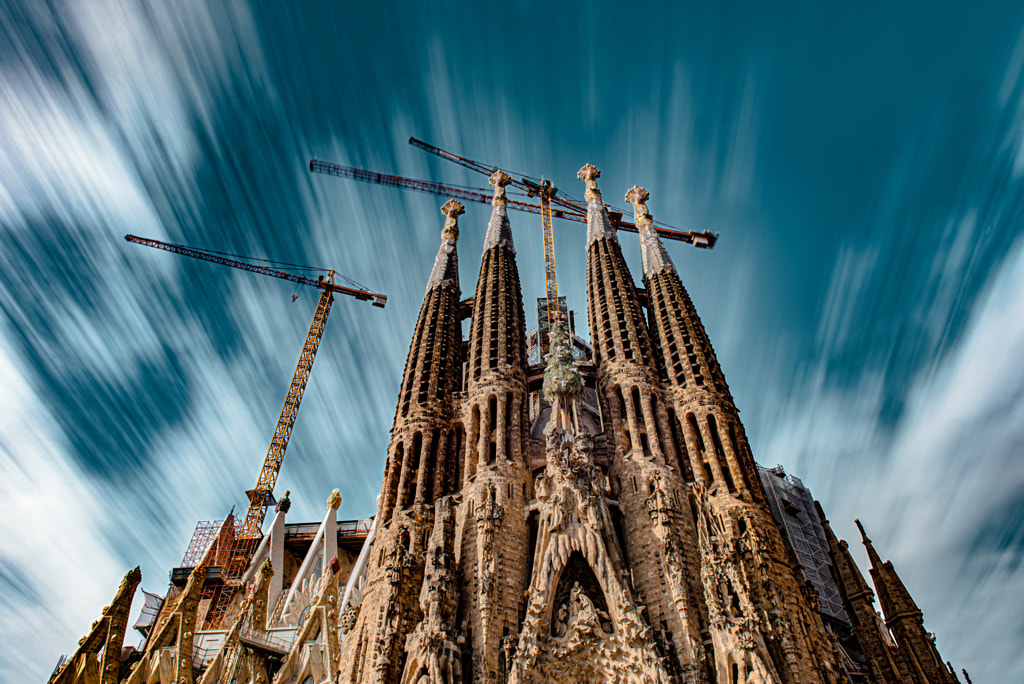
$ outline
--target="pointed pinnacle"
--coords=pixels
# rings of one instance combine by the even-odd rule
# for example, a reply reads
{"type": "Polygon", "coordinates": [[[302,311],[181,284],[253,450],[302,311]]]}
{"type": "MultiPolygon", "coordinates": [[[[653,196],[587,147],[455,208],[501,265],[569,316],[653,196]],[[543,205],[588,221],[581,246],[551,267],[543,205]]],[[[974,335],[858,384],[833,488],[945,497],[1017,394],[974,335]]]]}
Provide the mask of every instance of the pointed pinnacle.
{"type": "Polygon", "coordinates": [[[652,217],[646,205],[646,201],[650,196],[648,190],[635,185],[626,193],[625,200],[634,206],[635,216],[637,223],[643,222],[647,223],[652,222],[652,217]]]}
{"type": "Polygon", "coordinates": [[[441,212],[449,219],[453,221],[457,221],[457,217],[465,213],[464,206],[458,201],[454,199],[449,199],[441,208],[441,212]]]}
{"type": "Polygon", "coordinates": [[[491,203],[502,202],[507,202],[505,191],[506,185],[512,181],[511,176],[507,173],[497,168],[489,178],[489,182],[494,188],[494,197],[491,203]]]}
{"type": "Polygon", "coordinates": [[[601,193],[597,186],[596,180],[600,177],[601,173],[599,169],[588,163],[579,170],[577,175],[579,179],[585,181],[586,187],[585,197],[589,200],[594,199],[601,200],[601,193]]]}
{"type": "Polygon", "coordinates": [[[867,552],[873,567],[882,569],[883,563],[877,551],[875,550],[871,541],[868,537],[861,523],[858,518],[855,522],[862,535],[862,540],[867,552]]]}
{"type": "Polygon", "coordinates": [[[441,212],[446,216],[445,225],[441,235],[447,239],[449,238],[458,239],[458,216],[465,213],[464,206],[458,201],[454,199],[449,199],[441,208],[441,212]]]}

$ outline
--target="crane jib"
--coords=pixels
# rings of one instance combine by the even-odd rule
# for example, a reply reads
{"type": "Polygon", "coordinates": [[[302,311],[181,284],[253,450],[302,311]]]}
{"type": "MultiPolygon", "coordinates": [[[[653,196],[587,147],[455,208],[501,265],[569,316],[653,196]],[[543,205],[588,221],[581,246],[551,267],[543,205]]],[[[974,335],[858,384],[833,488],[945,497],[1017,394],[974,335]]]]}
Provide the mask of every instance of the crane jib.
{"type": "MultiPolygon", "coordinates": [[[[312,159],[309,163],[310,172],[334,176],[454,198],[490,205],[494,196],[485,192],[451,186],[441,183],[403,177],[312,159]]],[[[711,232],[686,232],[660,226],[654,226],[660,238],[690,243],[702,248],[713,248],[719,235],[711,232]]],[[[587,209],[556,195],[550,199],[562,206],[558,209],[551,208],[552,217],[586,224],[587,220],[587,209]]],[[[542,206],[509,198],[507,204],[508,208],[535,214],[542,214],[542,206]]],[[[532,196],[538,195],[540,185],[525,178],[521,180],[513,180],[512,185],[532,196]]],[[[621,220],[621,212],[609,211],[609,216],[620,230],[635,233],[639,232],[634,224],[621,220]]],[[[453,155],[446,153],[441,156],[483,173],[492,172],[481,165],[473,166],[461,158],[453,159],[453,155]]],[[[411,143],[432,152],[437,149],[411,138],[411,143]]]]}

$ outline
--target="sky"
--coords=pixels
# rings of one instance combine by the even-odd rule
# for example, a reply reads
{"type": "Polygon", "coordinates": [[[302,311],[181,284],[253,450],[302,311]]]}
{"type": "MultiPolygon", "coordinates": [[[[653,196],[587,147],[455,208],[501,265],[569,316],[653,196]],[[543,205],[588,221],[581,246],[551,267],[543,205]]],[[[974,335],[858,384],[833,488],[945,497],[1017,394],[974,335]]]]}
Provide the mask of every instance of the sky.
{"type": "MultiPolygon", "coordinates": [[[[805,482],[867,570],[853,519],[860,517],[883,557],[892,560],[923,611],[942,655],[977,681],[1024,681],[1024,57],[1024,6],[1018,2],[481,3],[9,0],[0,2],[0,668],[0,682],[42,681],[99,616],[127,569],[141,564],[145,589],[163,593],[168,570],[179,564],[196,522],[245,510],[316,304],[316,290],[128,244],[126,233],[259,258],[330,268],[390,297],[385,311],[345,297],[334,304],[276,488],[293,492],[290,520],[319,520],[330,489],[340,488],[344,520],[372,516],[405,357],[443,222],[440,197],[308,173],[310,157],[443,183],[487,187],[485,178],[409,146],[410,135],[506,170],[547,178],[576,198],[584,194],[575,172],[588,161],[601,169],[604,199],[620,206],[633,183],[647,188],[654,217],[679,228],[720,232],[714,251],[669,242],[669,250],[708,330],[760,464],[781,465],[805,482]]],[[[579,223],[555,224],[559,288],[585,329],[585,231],[579,223]]],[[[512,213],[529,327],[544,286],[540,218],[512,213]]],[[[489,206],[470,204],[459,224],[463,296],[474,290],[489,206]]],[[[641,276],[637,236],[620,237],[634,277],[641,276]]]]}

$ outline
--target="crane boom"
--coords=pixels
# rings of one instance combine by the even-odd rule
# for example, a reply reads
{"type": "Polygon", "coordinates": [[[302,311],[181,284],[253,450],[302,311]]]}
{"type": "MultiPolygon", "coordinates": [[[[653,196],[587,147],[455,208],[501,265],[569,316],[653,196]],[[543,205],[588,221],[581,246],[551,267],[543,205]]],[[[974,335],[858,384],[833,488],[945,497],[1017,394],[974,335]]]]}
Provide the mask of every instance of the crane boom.
{"type": "MultiPolygon", "coordinates": [[[[683,231],[656,221],[655,229],[662,238],[690,243],[701,248],[713,248],[718,235],[710,231],[697,232],[683,231]]],[[[460,165],[488,176],[499,167],[491,167],[477,161],[463,157],[410,136],[409,143],[414,146],[460,165]]],[[[586,223],[587,210],[586,206],[561,195],[550,194],[550,200],[562,207],[564,211],[555,210],[554,217],[586,223]]],[[[513,176],[510,184],[532,196],[537,195],[544,181],[521,174],[519,179],[513,176]]],[[[621,220],[622,211],[608,205],[609,215],[619,229],[638,234],[635,224],[621,220]]],[[[542,213],[540,210],[532,213],[542,213]]]]}
{"type": "MultiPolygon", "coordinates": [[[[494,195],[482,189],[478,190],[457,187],[445,184],[374,172],[315,159],[310,161],[310,172],[355,179],[367,182],[420,191],[431,194],[447,196],[478,203],[491,204],[494,195]]],[[[540,214],[542,206],[512,199],[507,199],[508,206],[526,212],[540,214]]],[[[580,217],[564,217],[573,220],[581,220],[580,217]]],[[[581,219],[585,223],[585,215],[581,219]]]]}
{"type": "MultiPolygon", "coordinates": [[[[488,176],[498,169],[498,167],[489,167],[484,164],[455,154],[410,136],[409,143],[414,146],[460,165],[488,176]]],[[[533,178],[523,175],[518,179],[510,174],[511,179],[510,185],[526,192],[531,196],[539,194],[540,187],[545,182],[540,179],[533,178]]],[[[549,200],[562,206],[577,215],[582,216],[582,222],[586,222],[586,208],[563,197],[550,194],[549,200]]]]}
{"type": "MultiPolygon", "coordinates": [[[[309,162],[310,172],[341,177],[444,196],[454,197],[459,199],[486,204],[491,204],[493,194],[483,190],[477,191],[434,182],[381,173],[344,165],[314,159],[309,162]]],[[[701,248],[713,248],[718,238],[716,233],[706,231],[702,232],[688,232],[656,225],[657,232],[662,238],[689,243],[701,248]]],[[[571,210],[562,208],[552,210],[552,217],[585,224],[587,220],[585,208],[575,207],[571,210]]],[[[507,207],[530,213],[542,215],[543,209],[541,205],[516,200],[509,198],[507,207]]],[[[621,220],[621,213],[614,212],[611,216],[620,230],[638,234],[635,224],[621,220]]]]}
{"type": "Polygon", "coordinates": [[[387,296],[367,290],[334,284],[333,277],[319,280],[233,259],[208,251],[136,236],[129,234],[125,236],[126,241],[167,251],[178,254],[233,267],[321,289],[348,295],[363,301],[371,301],[374,307],[385,308],[387,296]]]}

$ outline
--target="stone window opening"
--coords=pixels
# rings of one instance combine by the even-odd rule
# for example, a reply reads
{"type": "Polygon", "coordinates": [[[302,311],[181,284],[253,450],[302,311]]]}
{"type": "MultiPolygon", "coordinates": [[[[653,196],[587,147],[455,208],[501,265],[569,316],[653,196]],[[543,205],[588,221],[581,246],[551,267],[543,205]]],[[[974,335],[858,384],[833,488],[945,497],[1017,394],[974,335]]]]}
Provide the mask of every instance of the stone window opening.
{"type": "Polygon", "coordinates": [[[677,459],[677,465],[684,481],[691,484],[694,480],[693,474],[685,441],[681,433],[681,427],[677,416],[674,409],[670,408],[668,409],[669,435],[672,441],[673,451],[677,459]]]}
{"type": "Polygon", "coordinates": [[[471,419],[471,431],[470,438],[471,442],[468,446],[467,472],[470,477],[475,473],[475,466],[478,456],[475,452],[479,447],[479,441],[481,437],[481,418],[479,406],[474,405],[472,410],[471,419]]]}
{"type": "Polygon", "coordinates": [[[388,490],[385,501],[386,513],[385,520],[390,520],[397,502],[399,484],[402,470],[404,451],[404,446],[401,441],[397,444],[393,453],[391,467],[388,482],[388,490]]]}
{"type": "Polygon", "coordinates": [[[641,429],[645,431],[647,427],[639,390],[638,386],[633,386],[631,392],[632,406],[634,414],[641,429]]]}
{"type": "Polygon", "coordinates": [[[428,503],[432,503],[433,497],[434,479],[436,470],[438,465],[438,457],[440,442],[440,431],[435,430],[429,433],[430,441],[430,447],[427,459],[424,465],[422,481],[422,492],[417,492],[417,499],[428,503]]]}
{"type": "Polygon", "coordinates": [[[420,461],[420,454],[422,447],[422,433],[418,431],[414,434],[413,445],[408,455],[409,461],[409,466],[406,479],[402,488],[400,505],[402,509],[407,509],[413,504],[420,461]]]}
{"type": "Polygon", "coordinates": [[[707,423],[711,437],[715,456],[719,464],[724,479],[729,492],[735,494],[737,490],[734,481],[731,471],[731,467],[726,458],[716,418],[712,413],[707,416],[707,423]]]}
{"type": "Polygon", "coordinates": [[[633,447],[631,435],[628,423],[628,416],[624,396],[621,387],[617,386],[615,388],[616,399],[618,403],[619,419],[624,443],[626,451],[630,451],[633,447]]]}
{"type": "Polygon", "coordinates": [[[509,393],[506,398],[505,409],[504,434],[505,456],[506,460],[511,460],[512,454],[512,448],[511,439],[514,414],[513,399],[512,393],[509,393]]]}

